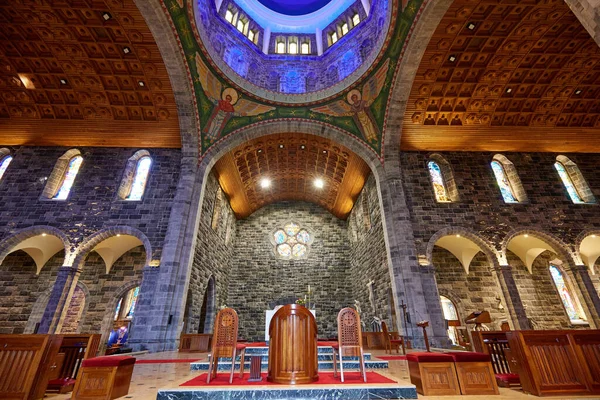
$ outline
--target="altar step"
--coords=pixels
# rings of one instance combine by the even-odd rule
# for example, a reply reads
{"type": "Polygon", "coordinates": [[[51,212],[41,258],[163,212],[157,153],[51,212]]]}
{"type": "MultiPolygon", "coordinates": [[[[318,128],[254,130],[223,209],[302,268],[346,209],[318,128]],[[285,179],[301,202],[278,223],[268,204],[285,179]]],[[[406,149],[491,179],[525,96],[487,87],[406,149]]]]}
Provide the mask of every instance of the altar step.
{"type": "MultiPolygon", "coordinates": [[[[258,346],[252,346],[250,347],[246,347],[246,355],[261,355],[268,356],[268,347],[264,346],[256,347],[258,346]]],[[[318,354],[331,354],[332,352],[332,347],[330,346],[319,346],[317,349],[318,354]]]]}
{"type": "MultiPolygon", "coordinates": [[[[378,360],[376,361],[370,360],[365,362],[366,369],[388,369],[388,362],[378,360]]],[[[195,362],[190,364],[190,369],[193,371],[207,371],[209,368],[209,362],[195,362]]],[[[354,370],[359,368],[359,362],[355,360],[348,360],[344,357],[343,365],[344,369],[354,370]]],[[[333,362],[330,360],[326,361],[318,361],[318,370],[333,370],[333,362]]],[[[224,361],[224,359],[220,359],[218,365],[218,371],[224,371],[231,370],[231,361],[224,361]]],[[[261,366],[262,371],[268,371],[268,360],[265,356],[262,361],[261,366]]],[[[249,372],[250,364],[248,360],[245,364],[245,370],[249,372]]],[[[240,366],[240,362],[238,360],[235,364],[235,370],[239,370],[240,366]]],[[[338,363],[338,369],[339,367],[339,361],[338,363]]]]}
{"type": "MultiPolygon", "coordinates": [[[[319,353],[317,356],[319,361],[333,361],[333,353],[319,353]]],[[[356,361],[360,360],[358,356],[344,356],[343,360],[356,361]]],[[[258,354],[250,354],[252,355],[245,354],[245,361],[250,362],[252,356],[256,356],[258,354]]],[[[364,355],[365,361],[371,361],[371,353],[365,353],[364,355]]],[[[222,357],[219,361],[222,362],[231,362],[231,358],[222,357]]],[[[268,354],[260,354],[263,358],[263,360],[268,359],[268,354]]],[[[211,356],[209,354],[209,361],[211,356]]]]}

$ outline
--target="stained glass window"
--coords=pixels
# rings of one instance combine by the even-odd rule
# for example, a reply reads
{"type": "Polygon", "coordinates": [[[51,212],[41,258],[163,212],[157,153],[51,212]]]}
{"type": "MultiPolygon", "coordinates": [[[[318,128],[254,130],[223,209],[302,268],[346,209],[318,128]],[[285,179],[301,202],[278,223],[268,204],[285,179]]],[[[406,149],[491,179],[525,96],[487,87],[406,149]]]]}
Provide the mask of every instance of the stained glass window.
{"type": "Polygon", "coordinates": [[[0,164],[0,179],[2,179],[3,175],[8,167],[8,166],[12,160],[12,156],[7,156],[3,158],[1,163],[0,164]]]}
{"type": "Polygon", "coordinates": [[[276,230],[273,234],[273,243],[275,244],[277,253],[281,258],[290,259],[296,259],[305,257],[308,252],[308,247],[311,242],[311,236],[307,230],[301,228],[297,223],[290,222],[281,229],[276,230]]]}
{"type": "Polygon", "coordinates": [[[554,166],[558,173],[571,199],[573,203],[584,203],[581,197],[578,193],[569,174],[563,164],[559,162],[555,162],[554,166]]]}
{"type": "Polygon", "coordinates": [[[506,172],[503,166],[500,162],[496,161],[492,161],[491,166],[503,198],[505,202],[510,203],[514,203],[518,202],[512,188],[509,180],[506,174],[506,172]]]}
{"type": "MultiPolygon", "coordinates": [[[[444,296],[440,296],[441,303],[444,317],[445,320],[450,321],[458,321],[459,320],[455,305],[451,300],[444,296]]],[[[457,332],[455,326],[449,324],[447,331],[449,338],[454,345],[458,345],[459,344],[457,332]]]]}
{"type": "Polygon", "coordinates": [[[128,195],[127,200],[141,200],[145,190],[145,188],[149,174],[149,171],[152,163],[152,159],[148,156],[144,156],[138,160],[129,196],[128,195]]]}
{"type": "Polygon", "coordinates": [[[139,287],[136,287],[131,295],[130,301],[130,305],[127,313],[126,316],[127,319],[132,319],[134,313],[138,295],[139,293],[139,287]]]}
{"type": "Polygon", "coordinates": [[[69,162],[60,188],[54,198],[58,200],[66,200],[72,187],[76,176],[83,160],[82,156],[74,156],[69,162]]]}
{"type": "Polygon", "coordinates": [[[572,296],[568,288],[562,271],[555,265],[551,265],[550,270],[552,278],[557,289],[565,309],[571,321],[584,321],[587,319],[583,311],[576,301],[572,296]]]}
{"type": "Polygon", "coordinates": [[[435,161],[431,161],[428,163],[428,167],[431,178],[434,191],[437,202],[449,202],[451,201],[448,195],[443,177],[439,165],[435,161]]]}
{"type": "Polygon", "coordinates": [[[122,297],[118,302],[118,303],[115,309],[114,320],[116,321],[118,320],[121,307],[123,299],[122,297]]]}

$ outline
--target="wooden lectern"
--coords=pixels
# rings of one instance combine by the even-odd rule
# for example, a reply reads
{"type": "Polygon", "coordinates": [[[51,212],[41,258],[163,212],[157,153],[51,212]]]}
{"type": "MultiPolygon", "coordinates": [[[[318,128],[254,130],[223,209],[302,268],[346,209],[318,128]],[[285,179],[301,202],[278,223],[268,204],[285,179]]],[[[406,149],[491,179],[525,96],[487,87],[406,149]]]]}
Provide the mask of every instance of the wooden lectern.
{"type": "Polygon", "coordinates": [[[488,311],[477,311],[479,312],[474,312],[467,316],[466,321],[467,324],[475,324],[474,331],[483,331],[482,323],[483,324],[492,322],[491,317],[488,311]]]}
{"type": "Polygon", "coordinates": [[[317,333],[316,321],[311,312],[303,306],[295,304],[290,304],[280,308],[272,318],[269,329],[270,343],[267,381],[284,384],[301,384],[314,382],[318,380],[317,333]]]}

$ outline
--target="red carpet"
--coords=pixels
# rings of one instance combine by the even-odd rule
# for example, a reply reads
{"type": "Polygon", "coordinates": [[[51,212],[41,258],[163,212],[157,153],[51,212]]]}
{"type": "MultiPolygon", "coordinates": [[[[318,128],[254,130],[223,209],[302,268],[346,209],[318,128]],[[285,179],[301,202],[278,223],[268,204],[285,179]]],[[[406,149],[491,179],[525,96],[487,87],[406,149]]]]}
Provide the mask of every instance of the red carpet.
{"type": "MultiPolygon", "coordinates": [[[[229,385],[229,372],[220,372],[215,379],[211,380],[209,385],[206,384],[207,373],[204,373],[197,377],[180,385],[181,386],[224,386],[229,385]]],[[[249,374],[245,372],[243,380],[239,378],[239,373],[235,373],[232,385],[248,386],[265,385],[280,385],[266,381],[267,373],[262,374],[263,380],[259,382],[248,382],[249,374]]],[[[326,373],[319,373],[319,381],[312,383],[322,385],[341,384],[340,377],[334,378],[332,372],[326,373]]],[[[397,383],[375,372],[367,372],[367,384],[380,383],[397,383]]],[[[344,374],[345,378],[344,384],[364,384],[359,372],[348,372],[344,374]]]]}
{"type": "Polygon", "coordinates": [[[402,360],[406,360],[406,355],[398,355],[396,356],[375,356],[379,359],[386,361],[402,360]]]}
{"type": "Polygon", "coordinates": [[[201,359],[146,359],[142,360],[136,359],[136,364],[151,364],[172,363],[189,363],[198,361],[201,359]]]}

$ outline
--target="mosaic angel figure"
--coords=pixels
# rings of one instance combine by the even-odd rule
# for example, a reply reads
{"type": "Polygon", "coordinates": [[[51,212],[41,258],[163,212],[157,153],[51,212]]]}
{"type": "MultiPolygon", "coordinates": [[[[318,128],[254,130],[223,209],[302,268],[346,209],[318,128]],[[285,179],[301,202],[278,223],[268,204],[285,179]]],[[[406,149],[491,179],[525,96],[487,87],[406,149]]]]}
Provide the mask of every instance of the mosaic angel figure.
{"type": "Polygon", "coordinates": [[[362,88],[362,92],[356,89],[351,90],[348,94],[346,101],[342,100],[312,109],[312,111],[337,117],[346,116],[352,116],[363,137],[373,145],[378,144],[380,133],[370,107],[375,100],[379,95],[384,86],[389,66],[389,59],[387,59],[380,69],[376,72],[362,88]]]}
{"type": "Polygon", "coordinates": [[[196,53],[196,65],[199,80],[206,95],[215,105],[214,109],[205,124],[202,131],[207,141],[212,142],[219,138],[223,129],[229,120],[234,116],[254,116],[268,112],[275,109],[275,107],[265,105],[241,98],[236,90],[230,87],[224,89],[221,83],[205,64],[198,53],[196,53]]]}

